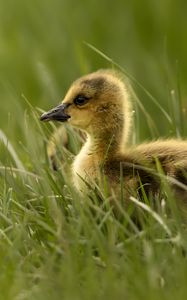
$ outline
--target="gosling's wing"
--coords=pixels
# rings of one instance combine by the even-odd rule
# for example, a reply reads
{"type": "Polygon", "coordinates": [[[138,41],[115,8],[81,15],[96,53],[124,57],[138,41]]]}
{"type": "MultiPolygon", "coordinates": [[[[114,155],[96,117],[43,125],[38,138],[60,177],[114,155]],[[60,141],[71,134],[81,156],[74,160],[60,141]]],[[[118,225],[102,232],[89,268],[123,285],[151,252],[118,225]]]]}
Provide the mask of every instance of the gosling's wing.
{"type": "Polygon", "coordinates": [[[178,140],[172,139],[174,140],[160,140],[153,142],[148,143],[144,143],[136,147],[136,150],[138,154],[146,157],[144,158],[155,157],[160,158],[164,158],[170,160],[172,157],[174,161],[182,160],[186,160],[187,162],[187,141],[183,140],[178,140]]]}

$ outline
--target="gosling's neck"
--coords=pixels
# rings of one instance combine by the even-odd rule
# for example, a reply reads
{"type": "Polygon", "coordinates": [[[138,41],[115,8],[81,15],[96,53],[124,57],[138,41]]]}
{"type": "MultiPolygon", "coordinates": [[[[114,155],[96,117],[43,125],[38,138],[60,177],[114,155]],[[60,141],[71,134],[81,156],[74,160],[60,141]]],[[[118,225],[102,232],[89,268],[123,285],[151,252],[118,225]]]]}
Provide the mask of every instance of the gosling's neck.
{"type": "Polygon", "coordinates": [[[102,122],[99,122],[99,121],[92,126],[87,133],[87,141],[85,146],[87,150],[88,155],[92,156],[93,155],[97,157],[100,161],[112,158],[119,154],[123,152],[123,151],[127,136],[127,132],[128,128],[126,128],[126,124],[124,120],[124,116],[122,114],[116,115],[115,113],[115,118],[110,117],[110,122],[107,124],[105,120],[102,120],[102,122]]]}

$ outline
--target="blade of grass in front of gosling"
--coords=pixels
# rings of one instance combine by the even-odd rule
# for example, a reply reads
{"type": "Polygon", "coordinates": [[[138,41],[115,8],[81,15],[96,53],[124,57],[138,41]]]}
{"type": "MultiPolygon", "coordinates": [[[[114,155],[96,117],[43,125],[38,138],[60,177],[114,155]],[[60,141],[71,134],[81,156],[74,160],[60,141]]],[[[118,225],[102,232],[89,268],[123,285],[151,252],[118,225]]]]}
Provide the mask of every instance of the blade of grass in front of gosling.
{"type": "MultiPolygon", "coordinates": [[[[92,242],[94,245],[94,240],[96,239],[99,243],[98,247],[103,251],[104,244],[103,244],[106,239],[106,234],[105,229],[107,229],[110,224],[108,223],[112,222],[112,225],[119,229],[119,225],[121,225],[122,224],[118,224],[115,226],[116,223],[116,219],[114,219],[113,214],[113,208],[110,204],[108,198],[103,199],[102,204],[101,206],[101,202],[98,206],[98,202],[97,195],[94,194],[95,190],[93,190],[92,200],[88,196],[88,198],[82,199],[82,201],[84,205],[80,205],[82,204],[76,202],[79,206],[80,217],[79,219],[84,223],[90,222],[91,221],[90,227],[85,229],[88,233],[89,236],[89,228],[92,232],[95,227],[97,237],[93,237],[92,242]]],[[[125,228],[121,226],[121,230],[122,230],[127,233],[125,228]]],[[[84,224],[83,227],[85,227],[84,224]]],[[[130,234],[127,235],[130,236],[130,234]]]]}
{"type": "Polygon", "coordinates": [[[131,233],[119,222],[116,216],[114,216],[113,207],[111,203],[111,199],[109,198],[103,199],[103,203],[98,203],[97,195],[95,193],[92,195],[92,199],[89,198],[89,208],[94,212],[95,216],[95,220],[100,223],[99,228],[103,222],[104,224],[106,220],[113,220],[113,221],[117,226],[119,228],[125,232],[129,237],[131,233]]]}
{"type": "Polygon", "coordinates": [[[137,193],[140,188],[143,198],[141,199],[145,201],[144,202],[148,205],[150,205],[150,202],[145,191],[144,186],[142,183],[141,179],[138,173],[138,178],[139,184],[140,182],[139,189],[138,188],[137,193]]]}
{"type": "MultiPolygon", "coordinates": [[[[62,195],[63,196],[62,192],[62,188],[66,183],[63,176],[61,176],[62,181],[61,184],[61,188],[58,183],[55,179],[56,179],[54,175],[53,177],[53,170],[52,173],[50,169],[46,167],[45,170],[45,174],[46,174],[48,179],[48,183],[49,183],[53,191],[54,192],[59,195],[62,195]]],[[[64,197],[63,198],[65,201],[64,197]]]]}
{"type": "Polygon", "coordinates": [[[119,203],[119,200],[112,196],[112,200],[111,201],[111,197],[108,197],[110,193],[109,192],[109,188],[108,181],[105,175],[101,176],[104,177],[105,183],[107,182],[107,187],[105,184],[104,187],[101,182],[101,185],[97,184],[94,180],[91,185],[81,177],[80,177],[88,187],[90,192],[92,192],[90,195],[89,200],[90,200],[89,204],[91,209],[98,213],[98,219],[100,219],[102,215],[104,215],[110,211],[110,216],[117,222],[119,227],[120,222],[118,222],[117,218],[118,218],[115,214],[115,209],[112,203],[114,199],[114,204],[120,212],[121,213],[122,212],[123,217],[126,221],[127,222],[123,222],[123,229],[125,233],[129,236],[130,232],[127,228],[128,223],[137,234],[138,229],[134,223],[131,219],[130,216],[133,212],[133,208],[131,207],[132,208],[129,207],[127,213],[125,210],[124,212],[124,207],[123,203],[119,203]],[[102,187],[103,187],[104,191],[103,190],[102,187]]]}
{"type": "Polygon", "coordinates": [[[133,82],[139,87],[140,87],[145,94],[149,97],[152,102],[156,105],[166,118],[169,123],[172,124],[172,120],[171,118],[163,107],[162,107],[154,96],[138,81],[137,81],[135,77],[130,74],[122,67],[112,59],[105,54],[94,46],[89,43],[85,42],[83,43],[87,46],[102,57],[110,63],[114,65],[116,67],[123,73],[133,82]]]}
{"type": "MultiPolygon", "coordinates": [[[[89,182],[83,178],[79,173],[78,176],[82,181],[85,185],[89,192],[89,194],[92,198],[92,194],[98,196],[94,199],[97,199],[97,204],[101,203],[105,200],[105,196],[99,185],[101,183],[99,182],[97,183],[96,181],[91,178],[89,178],[89,182]]],[[[99,180],[100,182],[100,177],[99,180]]]]}
{"type": "Polygon", "coordinates": [[[146,204],[139,201],[135,198],[132,196],[131,195],[130,200],[139,207],[141,208],[150,214],[160,225],[168,235],[170,237],[172,237],[172,234],[169,228],[162,218],[161,218],[159,214],[158,214],[147,205],[146,204]]]}
{"type": "MultiPolygon", "coordinates": [[[[134,210],[134,206],[132,205],[128,205],[127,211],[124,204],[120,202],[116,195],[113,192],[113,196],[112,194],[117,210],[118,209],[120,214],[121,214],[124,219],[123,222],[124,228],[127,228],[129,226],[135,234],[139,234],[140,232],[138,228],[134,222],[133,221],[131,217],[133,216],[134,210]]],[[[125,202],[125,199],[124,200],[125,202]]]]}
{"type": "Polygon", "coordinates": [[[84,139],[83,136],[72,127],[65,124],[61,125],[64,126],[66,129],[68,137],[68,145],[70,150],[72,154],[77,154],[79,152],[82,145],[85,141],[85,137],[84,139]]]}
{"type": "Polygon", "coordinates": [[[96,219],[97,219],[97,215],[93,212],[92,208],[89,203],[90,198],[86,200],[86,196],[84,200],[83,198],[84,204],[82,207],[79,202],[79,206],[78,213],[79,211],[79,216],[78,220],[79,220],[78,224],[79,224],[77,229],[79,233],[79,235],[85,238],[89,241],[88,245],[91,252],[95,251],[96,250],[99,256],[103,257],[107,255],[105,250],[106,246],[106,241],[107,237],[106,236],[102,230],[100,230],[99,225],[96,219]]]}
{"type": "Polygon", "coordinates": [[[178,229],[181,232],[182,229],[181,218],[179,211],[179,207],[177,207],[176,199],[172,190],[171,189],[171,185],[168,179],[164,173],[163,169],[158,158],[155,157],[156,166],[158,175],[161,181],[161,188],[167,196],[167,201],[169,202],[169,206],[170,208],[176,223],[178,229]]]}
{"type": "MultiPolygon", "coordinates": [[[[140,176],[138,174],[139,188],[137,190],[138,195],[140,190],[141,192],[141,199],[142,203],[144,200],[144,202],[147,206],[151,207],[151,195],[148,196],[150,197],[149,200],[145,191],[144,186],[142,183],[140,176]]],[[[150,223],[150,220],[148,220],[147,214],[146,217],[143,215],[141,210],[137,212],[139,213],[138,215],[138,219],[140,223],[142,228],[144,228],[147,226],[144,226],[150,223]]]]}

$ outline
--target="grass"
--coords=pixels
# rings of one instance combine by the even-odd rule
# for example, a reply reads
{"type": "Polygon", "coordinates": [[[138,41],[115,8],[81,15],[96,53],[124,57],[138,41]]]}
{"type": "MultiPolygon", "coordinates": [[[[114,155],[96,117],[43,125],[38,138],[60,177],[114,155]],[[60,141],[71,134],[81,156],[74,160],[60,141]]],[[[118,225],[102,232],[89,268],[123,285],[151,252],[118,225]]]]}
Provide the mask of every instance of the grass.
{"type": "MultiPolygon", "coordinates": [[[[163,209],[160,214],[153,212],[146,204],[140,203],[132,197],[132,201],[143,209],[143,226],[140,231],[122,208],[123,218],[119,221],[113,214],[105,196],[103,200],[105,204],[99,205],[96,198],[93,203],[88,198],[80,199],[65,174],[52,172],[45,160],[39,161],[35,153],[31,153],[30,161],[32,172],[17,167],[19,160],[13,156],[14,162],[10,162],[10,167],[1,166],[1,189],[0,193],[1,205],[0,215],[1,219],[0,241],[1,245],[0,261],[2,272],[0,277],[1,293],[2,299],[91,299],[95,297],[99,299],[111,299],[128,297],[128,299],[144,299],[148,297],[152,299],[176,297],[185,298],[186,288],[185,282],[187,273],[185,250],[186,246],[186,237],[185,230],[176,224],[172,218],[167,218],[163,209]]],[[[42,128],[38,123],[38,139],[44,139],[42,128]]],[[[34,115],[29,122],[33,133],[34,115]]],[[[5,152],[10,150],[5,144],[5,152]]],[[[34,148],[38,144],[36,138],[35,143],[34,148]]]]}
{"type": "MultiPolygon", "coordinates": [[[[42,109],[47,109],[58,103],[72,80],[84,73],[100,68],[118,66],[127,74],[132,85],[132,96],[135,108],[133,143],[162,136],[169,137],[173,136],[185,137],[187,132],[186,119],[186,87],[187,75],[186,53],[187,49],[186,36],[186,3],[182,1],[116,1],[98,1],[99,11],[95,1],[83,1],[35,0],[31,3],[21,0],[15,2],[0,0],[1,7],[0,16],[0,102],[1,107],[0,132],[0,300],[57,299],[127,299],[132,300],[151,299],[187,299],[187,265],[186,254],[187,248],[186,229],[177,213],[169,187],[164,179],[162,188],[171,206],[172,213],[168,218],[164,200],[155,213],[148,203],[152,201],[144,196],[145,203],[140,203],[132,196],[132,202],[138,211],[142,226],[141,231],[130,218],[133,208],[126,212],[118,201],[121,218],[116,218],[111,209],[107,192],[102,194],[102,205],[94,194],[92,202],[87,196],[81,198],[73,188],[65,168],[58,172],[52,172],[46,153],[47,141],[53,130],[55,125],[41,124],[38,118],[42,109]],[[87,47],[83,41],[94,46],[87,47]]],[[[77,152],[80,147],[79,137],[70,130],[71,152],[77,152]]]]}

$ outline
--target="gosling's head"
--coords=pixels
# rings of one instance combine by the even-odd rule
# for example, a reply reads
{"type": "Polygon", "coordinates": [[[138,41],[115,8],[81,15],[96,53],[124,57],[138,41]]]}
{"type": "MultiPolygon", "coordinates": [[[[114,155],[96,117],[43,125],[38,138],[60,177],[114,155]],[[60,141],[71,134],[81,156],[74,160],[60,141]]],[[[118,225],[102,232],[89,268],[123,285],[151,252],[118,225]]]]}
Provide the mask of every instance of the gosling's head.
{"type": "Polygon", "coordinates": [[[115,71],[111,70],[101,70],[84,76],[75,81],[70,87],[64,99],[60,105],[41,116],[41,120],[49,121],[52,120],[71,123],[70,124],[91,133],[94,129],[114,126],[114,123],[124,122],[123,118],[128,118],[127,114],[129,109],[128,95],[123,81],[115,71]]]}

